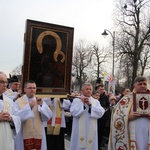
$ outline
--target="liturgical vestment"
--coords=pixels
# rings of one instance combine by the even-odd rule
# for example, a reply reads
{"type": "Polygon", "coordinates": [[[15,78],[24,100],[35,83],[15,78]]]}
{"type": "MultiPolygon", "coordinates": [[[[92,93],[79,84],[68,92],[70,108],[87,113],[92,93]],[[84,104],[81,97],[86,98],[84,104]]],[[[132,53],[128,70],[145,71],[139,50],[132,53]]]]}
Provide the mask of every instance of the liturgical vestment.
{"type": "Polygon", "coordinates": [[[109,142],[108,146],[108,150],[150,150],[150,121],[149,117],[140,117],[137,119],[130,121],[128,119],[130,112],[133,111],[133,93],[130,94],[125,96],[121,99],[113,110],[112,113],[110,131],[109,142]]]}
{"type": "MultiPolygon", "coordinates": [[[[22,124],[22,128],[17,137],[15,141],[15,150],[24,150],[24,146],[23,139],[24,135],[23,134],[23,123],[26,121],[31,119],[32,120],[33,132],[36,127],[36,124],[34,123],[35,117],[35,115],[32,107],[32,110],[29,104],[30,99],[37,101],[36,100],[36,97],[31,98],[31,99],[24,95],[15,102],[17,106],[20,110],[19,109],[18,115],[20,116],[22,124]],[[26,101],[27,103],[21,110],[19,103],[20,105],[21,101],[26,101]],[[19,145],[17,144],[20,143],[19,145]]],[[[52,113],[48,106],[44,101],[42,105],[43,106],[38,105],[38,109],[39,115],[41,122],[41,129],[38,129],[42,131],[42,138],[41,136],[42,140],[41,150],[47,150],[46,141],[44,126],[44,122],[49,120],[52,116],[52,113]]],[[[27,128],[26,130],[28,130],[27,128]]]]}
{"type": "Polygon", "coordinates": [[[101,118],[103,115],[105,111],[102,106],[101,106],[99,101],[91,97],[89,99],[91,104],[92,104],[91,108],[87,105],[86,104],[84,105],[82,101],[78,98],[73,99],[73,101],[71,105],[70,111],[73,117],[72,133],[71,136],[70,150],[98,150],[98,146],[97,123],[97,119],[101,118]],[[90,109],[90,111],[88,110],[90,109]]]}
{"type": "Polygon", "coordinates": [[[15,106],[13,101],[9,98],[3,94],[3,100],[0,100],[0,112],[3,111],[9,112],[12,118],[13,122],[13,123],[15,127],[14,129],[11,129],[9,122],[0,121],[0,150],[14,150],[14,139],[18,133],[20,129],[21,125],[20,117],[18,116],[16,116],[17,110],[15,106]]]}

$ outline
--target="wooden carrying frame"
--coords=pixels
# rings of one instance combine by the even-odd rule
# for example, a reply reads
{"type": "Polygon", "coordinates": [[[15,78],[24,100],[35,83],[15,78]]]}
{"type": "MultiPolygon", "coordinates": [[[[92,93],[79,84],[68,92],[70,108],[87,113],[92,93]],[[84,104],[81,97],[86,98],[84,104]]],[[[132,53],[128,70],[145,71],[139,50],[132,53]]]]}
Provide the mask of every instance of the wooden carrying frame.
{"type": "Polygon", "coordinates": [[[133,96],[133,111],[137,112],[142,116],[148,116],[149,113],[150,115],[150,92],[146,92],[148,93],[134,93],[133,96]]]}
{"type": "Polygon", "coordinates": [[[71,78],[72,58],[73,44],[73,40],[74,28],[63,26],[48,23],[40,22],[32,20],[27,20],[26,25],[25,42],[24,55],[24,59],[22,71],[22,87],[24,83],[24,82],[30,79],[35,81],[37,85],[37,94],[58,94],[63,95],[69,93],[70,93],[71,78]]]}

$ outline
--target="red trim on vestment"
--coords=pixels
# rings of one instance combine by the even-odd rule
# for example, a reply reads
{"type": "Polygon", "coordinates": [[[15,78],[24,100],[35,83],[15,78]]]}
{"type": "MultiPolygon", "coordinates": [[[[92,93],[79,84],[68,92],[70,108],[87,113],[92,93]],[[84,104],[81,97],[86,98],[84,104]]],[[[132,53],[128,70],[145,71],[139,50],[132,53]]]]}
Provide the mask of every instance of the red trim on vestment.
{"type": "Polygon", "coordinates": [[[38,139],[33,138],[29,139],[24,139],[24,150],[33,150],[31,149],[41,150],[42,139],[38,139]]]}
{"type": "MultiPolygon", "coordinates": [[[[55,120],[55,124],[61,124],[61,118],[56,117],[55,120]]],[[[52,122],[52,117],[48,122],[47,124],[51,124],[52,122]]]]}

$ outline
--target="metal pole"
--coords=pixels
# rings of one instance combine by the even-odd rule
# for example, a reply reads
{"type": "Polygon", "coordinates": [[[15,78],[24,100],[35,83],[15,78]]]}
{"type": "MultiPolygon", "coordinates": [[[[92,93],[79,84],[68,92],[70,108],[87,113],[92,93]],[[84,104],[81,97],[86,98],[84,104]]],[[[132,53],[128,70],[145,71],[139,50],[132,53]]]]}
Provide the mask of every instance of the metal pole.
{"type": "Polygon", "coordinates": [[[113,50],[113,58],[112,71],[113,81],[114,79],[114,60],[115,46],[115,31],[113,31],[113,33],[106,29],[105,30],[109,32],[112,38],[112,42],[113,50]]]}
{"type": "Polygon", "coordinates": [[[108,35],[106,31],[108,31],[110,34],[112,38],[112,42],[113,50],[113,60],[112,67],[112,71],[113,81],[114,79],[114,60],[115,46],[115,31],[113,31],[113,33],[106,29],[105,29],[103,33],[102,34],[103,36],[107,36],[108,35]]]}
{"type": "Polygon", "coordinates": [[[112,71],[113,81],[114,79],[114,59],[115,47],[115,32],[113,30],[113,37],[112,35],[113,41],[113,62],[112,71]]]}

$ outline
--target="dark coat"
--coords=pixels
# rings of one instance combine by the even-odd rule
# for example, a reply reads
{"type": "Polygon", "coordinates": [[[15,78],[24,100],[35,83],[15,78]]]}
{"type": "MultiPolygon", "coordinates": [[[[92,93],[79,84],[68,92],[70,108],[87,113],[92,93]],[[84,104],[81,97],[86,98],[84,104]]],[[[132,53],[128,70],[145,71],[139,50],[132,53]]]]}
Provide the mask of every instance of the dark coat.
{"type": "Polygon", "coordinates": [[[108,119],[108,114],[107,113],[110,105],[109,100],[107,94],[106,96],[104,92],[103,94],[100,95],[100,97],[99,101],[102,107],[106,110],[103,116],[99,119],[98,118],[98,123],[99,121],[101,125],[106,125],[106,123],[108,119]]]}

